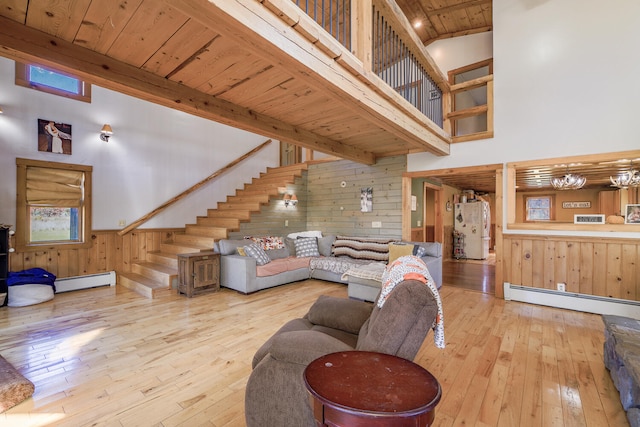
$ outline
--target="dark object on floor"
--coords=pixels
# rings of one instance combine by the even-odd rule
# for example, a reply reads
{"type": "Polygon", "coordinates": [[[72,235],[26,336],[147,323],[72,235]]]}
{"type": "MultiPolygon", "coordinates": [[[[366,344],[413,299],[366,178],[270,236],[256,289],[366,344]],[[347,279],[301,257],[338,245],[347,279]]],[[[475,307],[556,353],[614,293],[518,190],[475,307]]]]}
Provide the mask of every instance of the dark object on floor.
{"type": "Polygon", "coordinates": [[[34,384],[23,376],[8,362],[0,355],[0,413],[5,411],[32,396],[35,389],[34,384]]]}
{"type": "Polygon", "coordinates": [[[631,427],[640,427],[640,321],[630,318],[612,315],[603,315],[605,341],[604,346],[604,365],[609,370],[612,379],[619,392],[622,405],[627,414],[628,421],[631,427]]]}

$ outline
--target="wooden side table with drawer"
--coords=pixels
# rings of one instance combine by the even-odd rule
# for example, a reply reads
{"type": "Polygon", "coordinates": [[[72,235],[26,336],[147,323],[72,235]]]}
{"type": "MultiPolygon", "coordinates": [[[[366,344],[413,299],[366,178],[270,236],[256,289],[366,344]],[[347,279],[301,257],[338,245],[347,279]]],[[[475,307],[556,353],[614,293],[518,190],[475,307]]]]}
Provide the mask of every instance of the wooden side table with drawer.
{"type": "Polygon", "coordinates": [[[177,290],[178,294],[182,293],[189,297],[203,293],[219,291],[220,287],[219,273],[220,267],[220,254],[212,251],[208,252],[203,252],[182,254],[178,254],[178,285],[177,290]]]}

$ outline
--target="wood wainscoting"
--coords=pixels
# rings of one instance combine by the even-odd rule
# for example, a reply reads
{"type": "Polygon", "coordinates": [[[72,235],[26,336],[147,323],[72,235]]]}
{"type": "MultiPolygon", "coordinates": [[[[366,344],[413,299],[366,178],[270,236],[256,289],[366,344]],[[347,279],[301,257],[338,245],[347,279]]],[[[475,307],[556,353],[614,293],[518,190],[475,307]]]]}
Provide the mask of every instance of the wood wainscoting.
{"type": "Polygon", "coordinates": [[[115,230],[107,230],[93,231],[91,237],[93,244],[89,249],[44,249],[40,251],[16,253],[10,253],[10,271],[17,271],[37,267],[45,269],[60,278],[86,275],[112,271],[129,272],[131,263],[140,260],[145,260],[147,252],[158,251],[162,242],[172,241],[176,232],[184,232],[183,228],[169,229],[139,229],[120,237],[115,230]]]}
{"type": "Polygon", "coordinates": [[[566,292],[640,301],[640,240],[636,239],[566,236],[553,236],[504,234],[504,281],[514,285],[555,290],[558,282],[566,283],[566,292]]]}

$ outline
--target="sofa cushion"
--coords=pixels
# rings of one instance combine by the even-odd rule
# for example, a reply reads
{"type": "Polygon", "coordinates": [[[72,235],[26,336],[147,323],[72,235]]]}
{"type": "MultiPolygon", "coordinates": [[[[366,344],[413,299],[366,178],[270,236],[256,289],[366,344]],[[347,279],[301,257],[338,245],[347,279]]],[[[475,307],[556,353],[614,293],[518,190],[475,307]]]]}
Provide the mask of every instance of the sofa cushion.
{"type": "Polygon", "coordinates": [[[307,313],[306,317],[311,323],[355,334],[357,334],[364,323],[369,317],[373,308],[371,304],[345,298],[332,297],[332,296],[321,295],[311,307],[307,313]]]}
{"type": "Polygon", "coordinates": [[[318,245],[318,241],[316,237],[300,237],[295,240],[295,245],[296,257],[316,257],[320,256],[318,245]]]}
{"type": "Polygon", "coordinates": [[[218,247],[220,255],[232,255],[236,253],[238,247],[242,247],[250,243],[248,240],[235,240],[223,239],[218,242],[218,247]]]}
{"type": "Polygon", "coordinates": [[[246,254],[256,260],[257,265],[261,266],[266,264],[270,262],[271,260],[264,250],[256,243],[251,244],[243,247],[246,254]]]}
{"type": "Polygon", "coordinates": [[[355,237],[337,236],[333,244],[332,252],[333,256],[347,256],[353,259],[363,259],[375,261],[387,261],[389,256],[389,243],[398,240],[386,238],[371,238],[355,237]]]}
{"type": "Polygon", "coordinates": [[[426,256],[438,257],[442,257],[442,244],[438,242],[408,242],[418,246],[424,248],[425,252],[422,256],[417,254],[413,254],[419,257],[426,256]]]}
{"type": "Polygon", "coordinates": [[[285,247],[284,247],[280,249],[275,249],[265,250],[266,254],[268,255],[271,260],[286,258],[290,256],[289,250],[285,247]]]}
{"type": "Polygon", "coordinates": [[[263,250],[270,250],[281,249],[285,248],[284,241],[281,236],[264,236],[260,237],[249,237],[250,240],[260,245],[263,250]]]}
{"type": "Polygon", "coordinates": [[[330,235],[318,239],[318,245],[320,256],[324,256],[326,257],[331,256],[332,252],[332,247],[336,237],[335,235],[330,235]]]}
{"type": "Polygon", "coordinates": [[[302,268],[308,269],[310,258],[287,257],[287,258],[272,259],[269,263],[262,265],[258,265],[256,268],[256,277],[263,277],[270,276],[302,268]]]}
{"type": "Polygon", "coordinates": [[[401,242],[393,242],[389,244],[389,256],[388,263],[391,263],[397,259],[402,256],[409,255],[414,255],[415,245],[401,242]]]}

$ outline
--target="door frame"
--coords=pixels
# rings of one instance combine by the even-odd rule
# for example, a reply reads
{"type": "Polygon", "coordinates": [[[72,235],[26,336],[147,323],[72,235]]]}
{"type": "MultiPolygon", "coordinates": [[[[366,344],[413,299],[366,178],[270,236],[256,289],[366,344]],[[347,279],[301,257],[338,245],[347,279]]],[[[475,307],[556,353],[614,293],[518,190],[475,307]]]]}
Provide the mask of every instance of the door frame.
{"type": "Polygon", "coordinates": [[[504,276],[503,272],[504,266],[503,230],[504,206],[504,172],[505,164],[495,164],[478,166],[409,172],[403,173],[402,180],[402,240],[411,241],[411,182],[413,178],[432,178],[437,179],[436,176],[461,174],[473,172],[490,171],[495,174],[495,211],[496,216],[495,229],[496,238],[495,249],[496,262],[495,265],[495,296],[499,298],[504,298],[504,288],[503,290],[504,276]]]}

